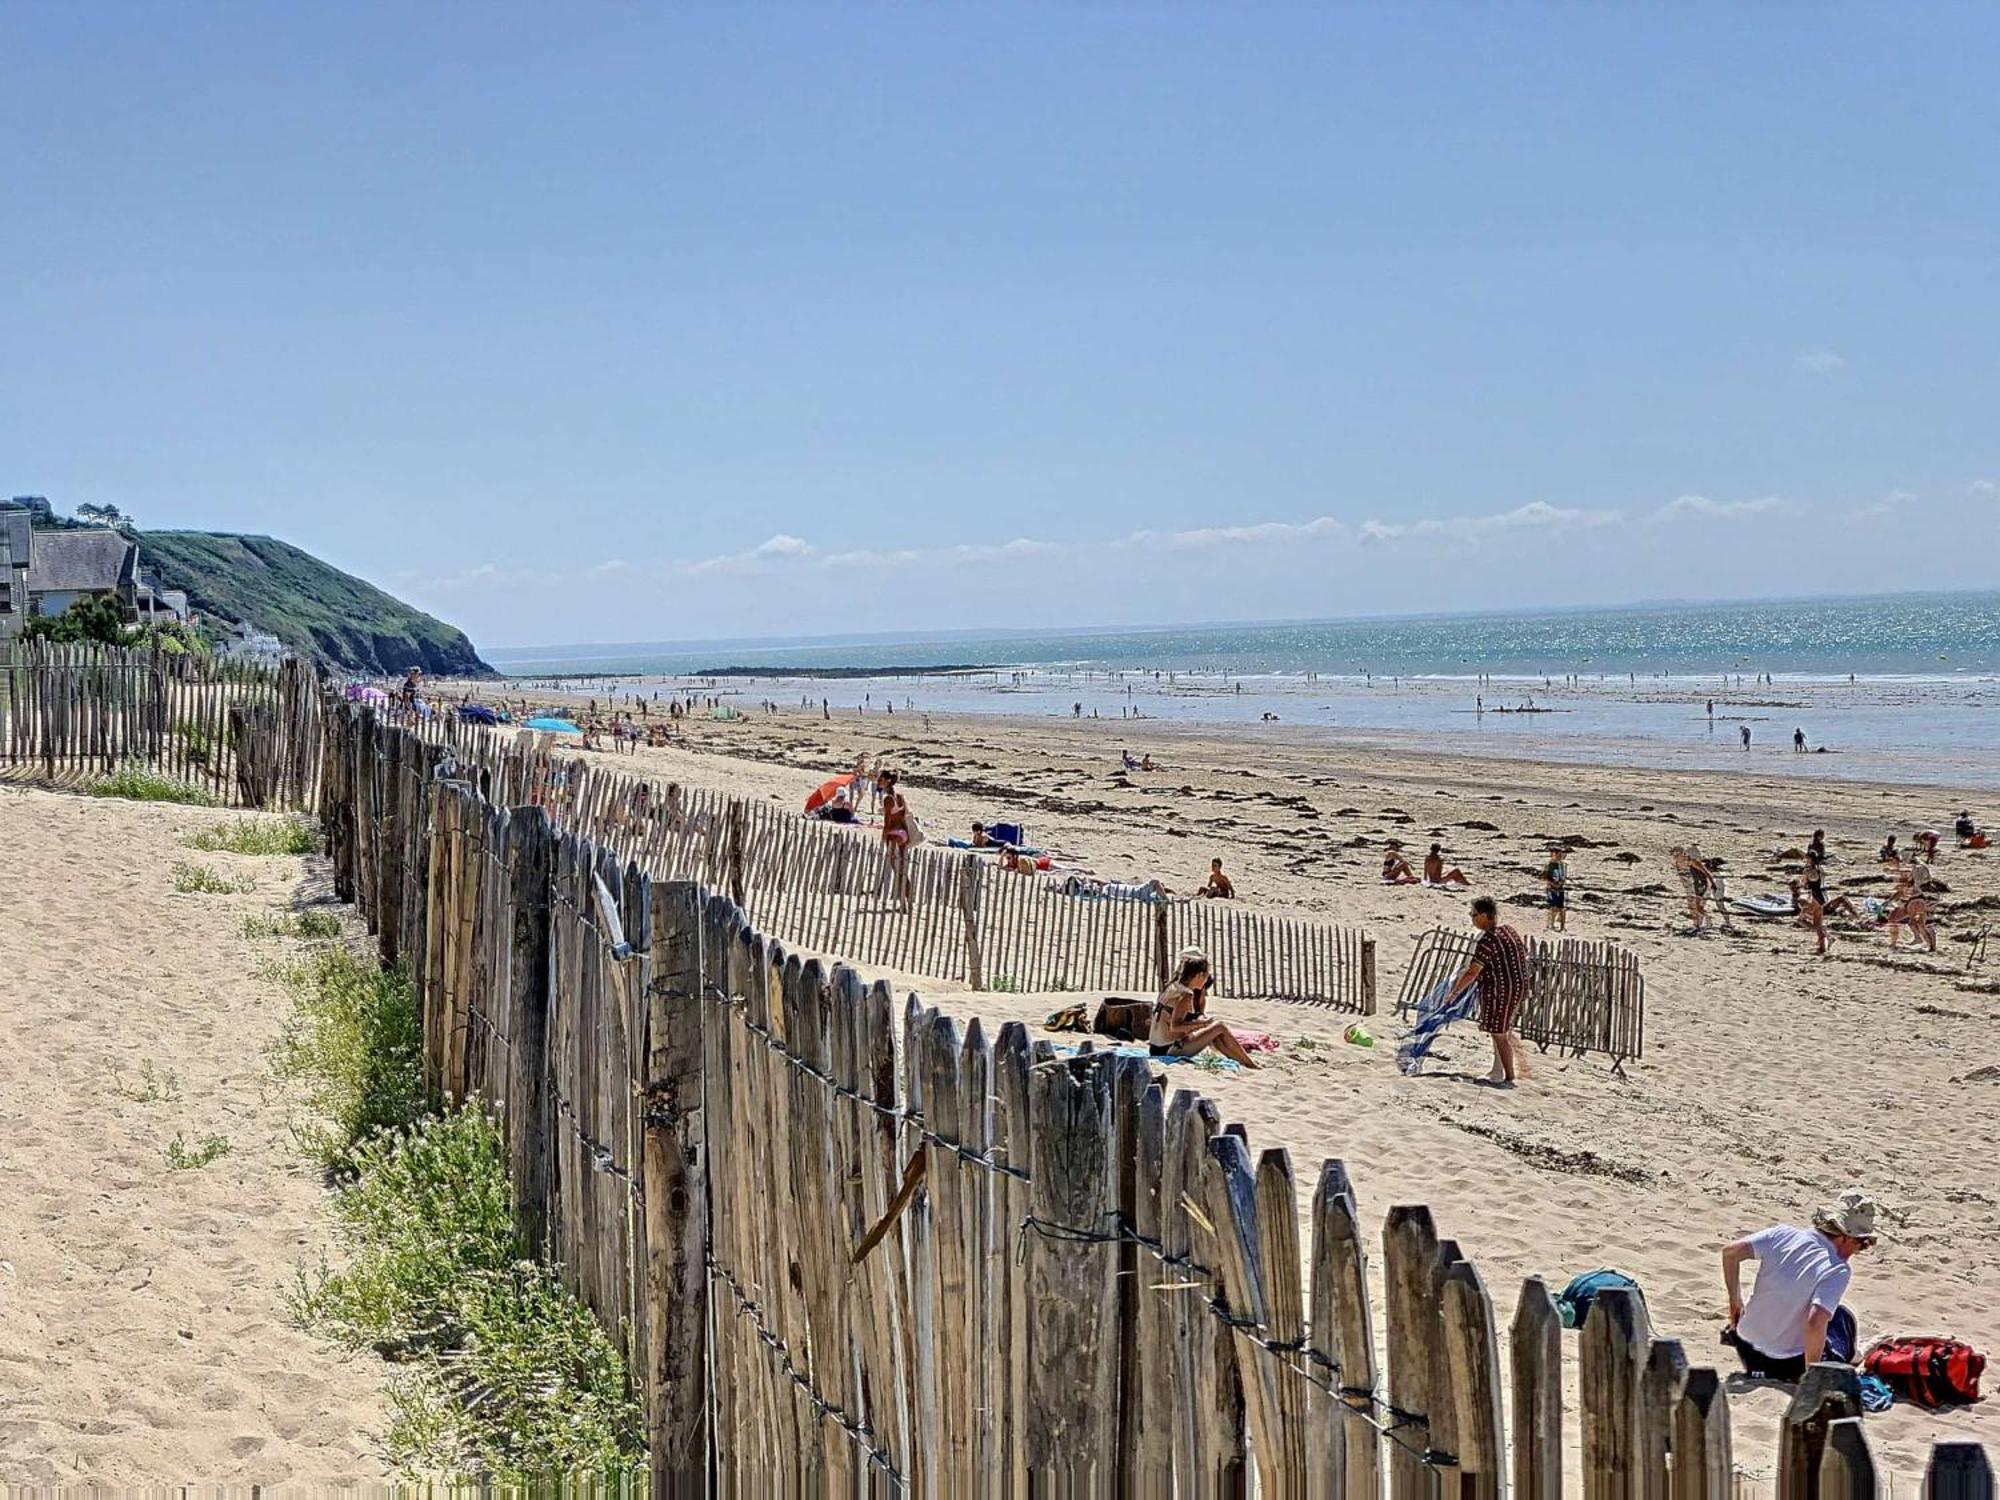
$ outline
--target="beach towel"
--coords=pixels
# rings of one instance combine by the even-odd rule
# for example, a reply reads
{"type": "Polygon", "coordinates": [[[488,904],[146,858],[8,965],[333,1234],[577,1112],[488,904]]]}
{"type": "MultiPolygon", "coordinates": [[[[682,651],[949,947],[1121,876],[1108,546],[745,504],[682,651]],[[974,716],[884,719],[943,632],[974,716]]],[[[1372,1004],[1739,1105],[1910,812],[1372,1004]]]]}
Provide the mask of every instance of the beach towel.
{"type": "Polygon", "coordinates": [[[1268,1033],[1232,1028],[1235,1037],[1247,1052],[1279,1052],[1279,1042],[1268,1033]]]}
{"type": "MultiPolygon", "coordinates": [[[[1141,1058],[1158,1065],[1197,1064],[1206,1069],[1219,1069],[1225,1071],[1240,1071],[1240,1064],[1212,1053],[1203,1053],[1193,1057],[1153,1056],[1148,1045],[1122,1045],[1115,1048],[1098,1050],[1111,1055],[1141,1058]]],[[[1054,1051],[1071,1055],[1079,1055],[1079,1048],[1062,1044],[1051,1044],[1054,1051]]]]}
{"type": "Polygon", "coordinates": [[[1472,985],[1447,1006],[1446,998],[1455,979],[1440,980],[1418,1003],[1414,1022],[1398,1048],[1397,1063],[1400,1072],[1406,1075],[1415,1075],[1421,1072],[1427,1054],[1439,1034],[1454,1021],[1467,1018],[1476,1013],[1478,1001],[1478,984],[1472,985]]]}
{"type": "Polygon", "coordinates": [[[1773,918],[1791,917],[1798,914],[1789,896],[1759,895],[1743,899],[1731,899],[1728,904],[1738,912],[1756,917],[1773,918]]]}

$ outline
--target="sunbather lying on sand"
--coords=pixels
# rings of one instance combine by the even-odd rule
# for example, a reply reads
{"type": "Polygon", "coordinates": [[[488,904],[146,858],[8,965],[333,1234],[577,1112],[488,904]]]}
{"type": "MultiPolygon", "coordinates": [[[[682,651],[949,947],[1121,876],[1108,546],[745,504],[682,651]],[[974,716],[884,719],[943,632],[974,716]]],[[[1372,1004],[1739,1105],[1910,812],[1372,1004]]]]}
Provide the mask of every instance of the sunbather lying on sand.
{"type": "Polygon", "coordinates": [[[1149,1050],[1153,1056],[1188,1058],[1211,1047],[1246,1069],[1258,1067],[1232,1032],[1220,1022],[1205,1017],[1206,992],[1213,976],[1207,958],[1192,949],[1182,954],[1173,982],[1163,990],[1155,1003],[1149,1033],[1149,1050]]]}

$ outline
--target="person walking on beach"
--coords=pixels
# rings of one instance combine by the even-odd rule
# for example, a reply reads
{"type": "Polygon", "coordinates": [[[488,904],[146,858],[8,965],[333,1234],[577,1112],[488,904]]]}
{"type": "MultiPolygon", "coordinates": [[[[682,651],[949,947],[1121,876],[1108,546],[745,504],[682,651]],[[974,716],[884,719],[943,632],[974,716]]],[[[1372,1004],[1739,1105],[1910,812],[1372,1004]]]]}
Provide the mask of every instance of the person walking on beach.
{"type": "Polygon", "coordinates": [[[1493,1070],[1479,1081],[1493,1087],[1510,1088],[1527,1073],[1514,1028],[1521,1006],[1526,1002],[1532,982],[1531,959],[1525,942],[1513,928],[1498,922],[1497,903],[1489,896],[1480,896],[1471,903],[1471,920],[1480,934],[1472,959],[1452,984],[1442,1003],[1445,1008],[1469,987],[1479,985],[1478,1027],[1492,1038],[1495,1058],[1493,1070]]]}
{"type": "Polygon", "coordinates": [[[1749,751],[1751,744],[1752,732],[1748,724],[1740,726],[1740,732],[1742,747],[1745,752],[1749,751]]]}
{"type": "Polygon", "coordinates": [[[1563,849],[1559,846],[1551,846],[1550,859],[1544,871],[1544,879],[1546,890],[1547,930],[1566,931],[1566,914],[1568,873],[1563,849]]]}
{"type": "Polygon", "coordinates": [[[1802,727],[1795,727],[1793,741],[1795,753],[1807,753],[1807,737],[1802,727]]]}
{"type": "Polygon", "coordinates": [[[1849,1189],[1815,1212],[1811,1230],[1779,1223],[1725,1246],[1720,1259],[1729,1313],[1720,1341],[1735,1350],[1747,1375],[1793,1383],[1825,1355],[1828,1329],[1850,1285],[1853,1256],[1877,1243],[1876,1202],[1860,1189],[1849,1189]],[[1747,1303],[1741,1291],[1741,1266],[1754,1259],[1760,1266],[1747,1303]]]}

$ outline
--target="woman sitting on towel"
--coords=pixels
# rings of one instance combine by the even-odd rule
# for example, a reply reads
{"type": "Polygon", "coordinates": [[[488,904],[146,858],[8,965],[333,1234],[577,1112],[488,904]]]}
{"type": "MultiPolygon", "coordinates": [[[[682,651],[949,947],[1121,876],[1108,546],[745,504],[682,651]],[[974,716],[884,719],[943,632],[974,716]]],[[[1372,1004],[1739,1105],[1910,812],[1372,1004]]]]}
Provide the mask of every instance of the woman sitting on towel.
{"type": "Polygon", "coordinates": [[[1424,881],[1427,885],[1469,887],[1470,881],[1457,866],[1446,868],[1439,844],[1433,843],[1424,861],[1424,881]]]}
{"type": "Polygon", "coordinates": [[[1246,1069],[1258,1067],[1243,1046],[1223,1023],[1205,1017],[1205,998],[1212,976],[1208,960],[1195,949],[1183,952],[1174,979],[1155,1001],[1149,1034],[1149,1052],[1156,1057],[1191,1058],[1211,1047],[1246,1069]]]}
{"type": "Polygon", "coordinates": [[[1392,845],[1385,853],[1381,874],[1384,882],[1393,885],[1411,885],[1421,883],[1398,847],[1392,845]]]}

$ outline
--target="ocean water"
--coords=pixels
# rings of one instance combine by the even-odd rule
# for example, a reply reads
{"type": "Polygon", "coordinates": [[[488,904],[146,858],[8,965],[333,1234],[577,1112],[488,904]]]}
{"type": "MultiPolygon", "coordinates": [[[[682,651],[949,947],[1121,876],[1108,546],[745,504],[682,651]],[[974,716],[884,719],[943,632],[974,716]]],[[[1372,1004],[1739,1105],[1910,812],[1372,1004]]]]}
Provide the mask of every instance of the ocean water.
{"type": "Polygon", "coordinates": [[[621,682],[573,681],[579,697],[701,691],[844,713],[949,712],[1128,719],[1245,726],[1255,733],[1334,734],[1351,741],[1599,763],[1738,769],[2000,789],[2000,592],[1322,621],[1132,631],[548,648],[489,653],[503,672],[547,681],[576,674],[621,674],[621,682]],[[936,676],[899,675],[898,669],[972,663],[983,669],[936,676]],[[759,671],[701,687],[701,673],[735,666],[759,671]],[[870,676],[830,679],[811,674],[829,668],[873,669],[870,676]],[[1812,754],[1793,753],[1793,731],[1804,729],[1812,754]]]}

